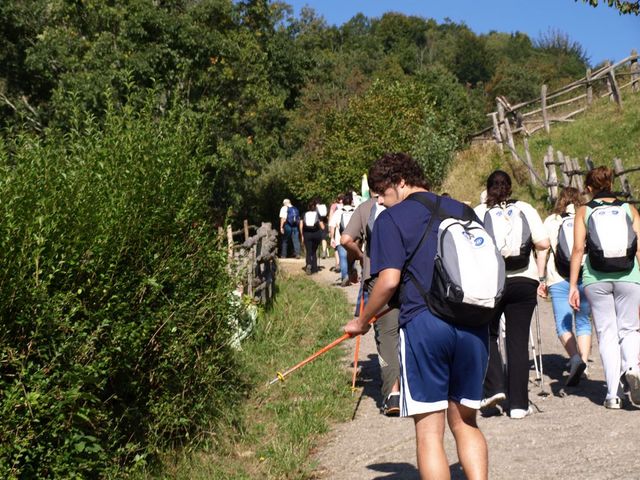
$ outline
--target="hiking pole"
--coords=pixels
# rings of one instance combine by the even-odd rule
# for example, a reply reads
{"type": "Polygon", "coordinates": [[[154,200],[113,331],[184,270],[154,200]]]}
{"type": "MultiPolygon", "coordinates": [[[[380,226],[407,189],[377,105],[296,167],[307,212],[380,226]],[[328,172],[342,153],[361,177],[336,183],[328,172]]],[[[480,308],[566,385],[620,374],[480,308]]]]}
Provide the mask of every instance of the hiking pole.
{"type": "Polygon", "coordinates": [[[540,389],[539,396],[547,396],[550,394],[545,390],[544,379],[543,364],[542,355],[542,344],[541,329],[539,311],[539,307],[537,301],[536,302],[535,312],[536,324],[537,344],[538,348],[540,375],[540,389]]]}
{"type": "MultiPolygon", "coordinates": [[[[356,337],[356,341],[354,355],[352,383],[352,396],[356,389],[355,385],[356,383],[358,363],[359,351],[361,338],[361,334],[356,337]]],[[[360,298],[359,315],[361,316],[363,312],[364,308],[364,282],[362,282],[362,294],[360,298]]]]}
{"type": "MultiPolygon", "coordinates": [[[[268,382],[267,387],[279,381],[284,381],[286,376],[310,362],[319,356],[327,352],[345,340],[352,337],[350,334],[346,333],[340,337],[333,341],[310,356],[284,372],[278,372],[275,378],[268,382]]],[[[369,322],[369,324],[373,324],[378,318],[383,316],[389,312],[392,308],[387,308],[372,318],[369,322]]]]}
{"type": "Polygon", "coordinates": [[[532,352],[533,356],[534,366],[536,374],[535,380],[539,383],[541,378],[540,371],[538,364],[538,360],[536,347],[534,342],[533,333],[531,327],[530,328],[530,332],[529,337],[530,341],[530,345],[532,352]]]}

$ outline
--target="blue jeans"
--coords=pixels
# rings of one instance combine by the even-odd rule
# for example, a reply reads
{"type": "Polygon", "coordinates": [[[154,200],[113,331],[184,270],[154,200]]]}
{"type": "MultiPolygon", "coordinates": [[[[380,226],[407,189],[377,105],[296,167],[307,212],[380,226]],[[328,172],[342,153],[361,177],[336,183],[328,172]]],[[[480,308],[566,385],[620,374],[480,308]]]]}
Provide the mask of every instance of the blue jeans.
{"type": "Polygon", "coordinates": [[[341,278],[343,280],[349,276],[349,269],[347,253],[346,249],[341,245],[337,245],[336,249],[338,253],[339,257],[340,268],[341,278]]]}
{"type": "Polygon", "coordinates": [[[299,228],[296,226],[292,226],[286,223],[284,225],[284,233],[281,242],[281,253],[280,258],[287,258],[288,244],[290,238],[293,243],[294,253],[296,257],[300,257],[300,241],[299,228]]]}
{"type": "MultiPolygon", "coordinates": [[[[556,325],[557,335],[560,336],[565,333],[572,332],[573,328],[573,310],[569,304],[568,300],[569,292],[569,282],[563,281],[547,287],[551,296],[552,304],[556,325]]],[[[592,329],[590,319],[590,306],[586,298],[581,282],[578,286],[581,300],[580,305],[580,310],[575,312],[575,324],[576,336],[587,335],[591,335],[592,329]]]]}

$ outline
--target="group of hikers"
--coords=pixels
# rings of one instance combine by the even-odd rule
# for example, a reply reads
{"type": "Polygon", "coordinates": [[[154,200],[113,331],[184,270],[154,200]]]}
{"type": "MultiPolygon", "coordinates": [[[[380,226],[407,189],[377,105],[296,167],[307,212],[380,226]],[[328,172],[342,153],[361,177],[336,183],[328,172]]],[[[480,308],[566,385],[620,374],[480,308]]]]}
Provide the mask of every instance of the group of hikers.
{"type": "MultiPolygon", "coordinates": [[[[613,192],[613,170],[602,166],[587,172],[585,193],[569,187],[560,192],[552,213],[543,221],[532,204],[512,198],[511,177],[499,169],[490,174],[479,205],[473,208],[448,196],[433,194],[419,164],[406,153],[387,153],[372,164],[367,177],[373,197],[354,208],[337,244],[343,251],[341,258],[361,260],[363,280],[354,318],[343,328],[351,337],[367,333],[373,322],[382,375],[383,414],[413,417],[416,431],[417,459],[421,478],[449,478],[450,472],[442,441],[447,422],[456,442],[460,462],[468,479],[482,479],[488,476],[487,443],[476,422],[478,410],[502,407],[512,419],[523,419],[531,413],[528,396],[530,323],[539,297],[551,296],[558,338],[569,356],[566,384],[575,387],[587,373],[591,344],[591,318],[595,327],[607,387],[604,408],[620,409],[623,395],[634,405],[640,405],[640,280],[638,238],[640,234],[640,218],[634,205],[618,200],[613,192]],[[504,346],[499,348],[500,331],[504,332],[504,346]]],[[[313,248],[303,223],[300,227],[306,242],[313,248]]],[[[305,216],[316,209],[317,203],[311,202],[305,216]]]]}
{"type": "Polygon", "coordinates": [[[287,258],[289,250],[289,244],[292,244],[295,258],[300,258],[301,248],[301,239],[305,249],[305,272],[310,275],[319,271],[317,254],[319,249],[323,258],[327,258],[329,254],[329,244],[334,251],[335,265],[330,269],[340,274],[337,284],[344,286],[357,282],[358,276],[355,266],[353,256],[349,256],[341,238],[346,227],[349,223],[357,205],[361,204],[362,198],[351,192],[338,195],[329,208],[318,197],[309,201],[306,209],[302,215],[289,199],[284,199],[279,214],[281,239],[280,258],[287,258]]]}

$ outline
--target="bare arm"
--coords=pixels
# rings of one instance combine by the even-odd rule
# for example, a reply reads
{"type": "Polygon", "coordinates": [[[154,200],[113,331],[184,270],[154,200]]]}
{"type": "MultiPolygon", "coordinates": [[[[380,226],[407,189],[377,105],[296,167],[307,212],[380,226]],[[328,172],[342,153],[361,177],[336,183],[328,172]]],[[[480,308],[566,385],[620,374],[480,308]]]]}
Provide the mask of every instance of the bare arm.
{"type": "Polygon", "coordinates": [[[629,204],[632,215],[633,227],[634,231],[639,240],[637,246],[636,257],[640,266],[640,216],[635,206],[629,204]]]}
{"type": "Polygon", "coordinates": [[[585,220],[586,210],[586,206],[580,206],[577,211],[574,222],[574,240],[570,263],[570,278],[569,303],[574,310],[579,310],[580,306],[580,297],[577,285],[585,247],[586,233],[585,220]]]}
{"type": "Polygon", "coordinates": [[[401,276],[401,270],[389,268],[380,272],[361,316],[352,319],[344,328],[345,332],[353,336],[366,333],[370,328],[369,322],[388,302],[399,285],[401,276]]]}
{"type": "Polygon", "coordinates": [[[353,238],[349,234],[343,233],[341,236],[340,241],[341,245],[347,250],[347,252],[351,254],[351,256],[360,261],[364,258],[364,256],[360,248],[353,238]]]}
{"type": "MultiPolygon", "coordinates": [[[[539,278],[546,278],[546,265],[547,265],[550,248],[539,248],[538,244],[535,244],[536,254],[536,264],[539,278]]],[[[537,291],[538,295],[543,298],[547,298],[547,289],[546,280],[544,280],[539,282],[539,285],[537,291]]],[[[548,239],[545,243],[549,243],[548,239]]],[[[542,244],[545,242],[539,242],[542,244]]]]}

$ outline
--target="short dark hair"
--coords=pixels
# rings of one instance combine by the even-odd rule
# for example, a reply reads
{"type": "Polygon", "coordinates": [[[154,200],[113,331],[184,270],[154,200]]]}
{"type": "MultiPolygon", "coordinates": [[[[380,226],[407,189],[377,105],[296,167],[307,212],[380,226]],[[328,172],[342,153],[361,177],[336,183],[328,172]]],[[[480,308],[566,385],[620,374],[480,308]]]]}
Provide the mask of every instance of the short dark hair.
{"type": "Polygon", "coordinates": [[[372,190],[379,193],[383,192],[392,185],[397,185],[403,179],[408,186],[424,188],[428,190],[430,186],[425,176],[422,168],[415,159],[405,153],[386,153],[370,167],[368,174],[368,181],[372,190]]]}
{"type": "Polygon", "coordinates": [[[353,196],[351,192],[347,192],[343,194],[343,204],[346,205],[352,205],[353,203],[353,196]]]}
{"type": "Polygon", "coordinates": [[[512,184],[510,176],[505,172],[501,170],[496,170],[490,174],[487,180],[486,187],[487,192],[486,205],[489,207],[496,205],[509,199],[512,193],[512,184]]]}

